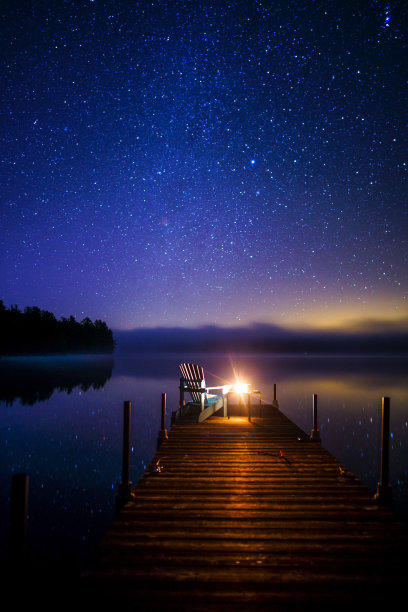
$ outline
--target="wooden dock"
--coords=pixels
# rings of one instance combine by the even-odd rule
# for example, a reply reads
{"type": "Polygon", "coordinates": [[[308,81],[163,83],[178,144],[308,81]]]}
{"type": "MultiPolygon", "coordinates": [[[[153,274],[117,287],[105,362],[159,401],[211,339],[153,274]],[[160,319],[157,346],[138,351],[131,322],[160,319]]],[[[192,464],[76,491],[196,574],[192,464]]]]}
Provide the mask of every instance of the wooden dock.
{"type": "Polygon", "coordinates": [[[392,510],[375,502],[371,492],[350,473],[318,442],[297,428],[280,410],[270,407],[263,407],[264,418],[212,417],[203,423],[177,421],[172,427],[134,491],[132,500],[121,510],[102,543],[94,565],[81,578],[81,602],[124,604],[128,610],[306,610],[325,609],[360,610],[364,606],[394,605],[402,594],[407,574],[408,536],[406,526],[398,522],[392,510]]]}

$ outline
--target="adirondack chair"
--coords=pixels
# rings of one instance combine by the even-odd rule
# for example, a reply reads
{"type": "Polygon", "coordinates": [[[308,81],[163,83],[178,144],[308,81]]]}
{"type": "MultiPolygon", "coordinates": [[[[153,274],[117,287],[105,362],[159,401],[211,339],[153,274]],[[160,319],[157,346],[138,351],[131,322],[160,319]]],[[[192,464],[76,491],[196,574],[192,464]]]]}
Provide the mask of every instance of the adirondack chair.
{"type": "Polygon", "coordinates": [[[199,406],[200,410],[198,420],[203,421],[220,408],[224,408],[224,416],[227,416],[227,395],[232,386],[228,385],[213,387],[207,387],[205,383],[204,372],[203,368],[197,364],[181,363],[180,368],[182,375],[180,379],[180,411],[186,403],[184,398],[187,391],[190,395],[191,401],[186,404],[188,406],[199,406]],[[218,391],[218,394],[211,394],[210,391],[218,391]]]}

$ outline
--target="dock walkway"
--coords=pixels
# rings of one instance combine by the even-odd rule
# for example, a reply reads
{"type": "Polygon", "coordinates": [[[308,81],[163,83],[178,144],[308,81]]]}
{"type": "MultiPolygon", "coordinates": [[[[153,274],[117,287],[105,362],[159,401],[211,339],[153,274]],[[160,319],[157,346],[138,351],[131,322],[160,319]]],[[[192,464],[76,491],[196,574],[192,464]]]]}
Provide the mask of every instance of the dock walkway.
{"type": "Polygon", "coordinates": [[[256,610],[361,609],[361,605],[393,605],[403,593],[403,583],[407,576],[407,531],[391,510],[376,503],[371,492],[339,463],[319,442],[313,441],[278,409],[262,409],[267,418],[210,417],[205,423],[176,422],[134,490],[133,499],[123,508],[103,541],[94,567],[84,573],[81,580],[83,595],[92,601],[113,602],[137,610],[256,610]]]}

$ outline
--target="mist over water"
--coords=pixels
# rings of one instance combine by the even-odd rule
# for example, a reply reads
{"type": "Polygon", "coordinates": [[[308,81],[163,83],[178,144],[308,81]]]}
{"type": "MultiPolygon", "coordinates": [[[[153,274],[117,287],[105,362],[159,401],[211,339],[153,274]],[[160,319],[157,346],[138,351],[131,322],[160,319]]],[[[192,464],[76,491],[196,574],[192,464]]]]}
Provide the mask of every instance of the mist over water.
{"type": "Polygon", "coordinates": [[[312,394],[318,394],[318,423],[323,445],[375,493],[380,471],[381,399],[387,395],[391,400],[390,477],[397,512],[403,520],[408,520],[408,392],[406,377],[408,361],[407,357],[373,356],[322,356],[254,354],[136,353],[117,351],[113,357],[91,356],[0,360],[1,392],[0,398],[1,462],[0,483],[1,501],[1,560],[6,558],[9,523],[11,478],[15,473],[27,473],[30,479],[28,533],[31,563],[39,567],[59,564],[74,570],[81,568],[113,520],[116,492],[121,478],[123,409],[123,401],[132,401],[130,478],[135,485],[155,453],[160,422],[161,393],[167,393],[167,427],[170,428],[171,411],[178,409],[179,362],[187,361],[201,364],[205,368],[207,386],[242,380],[261,390],[264,402],[271,402],[276,383],[280,410],[309,434],[312,427],[312,394]]]}

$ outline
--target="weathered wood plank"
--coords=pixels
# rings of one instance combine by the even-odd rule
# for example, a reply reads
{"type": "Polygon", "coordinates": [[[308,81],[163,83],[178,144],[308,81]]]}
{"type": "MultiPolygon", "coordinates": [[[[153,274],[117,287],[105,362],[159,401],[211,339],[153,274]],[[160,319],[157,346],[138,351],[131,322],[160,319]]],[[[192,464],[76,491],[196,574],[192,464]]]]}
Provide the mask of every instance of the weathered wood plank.
{"type": "Polygon", "coordinates": [[[279,411],[263,408],[268,418],[230,418],[212,417],[203,424],[176,422],[134,491],[133,499],[121,512],[106,535],[95,563],[82,577],[82,596],[93,601],[122,603],[136,610],[155,610],[159,605],[168,610],[285,610],[347,607],[354,610],[364,602],[389,604],[401,595],[407,569],[406,556],[408,537],[406,526],[399,524],[390,508],[375,503],[372,493],[318,443],[314,442],[279,411]]]}

